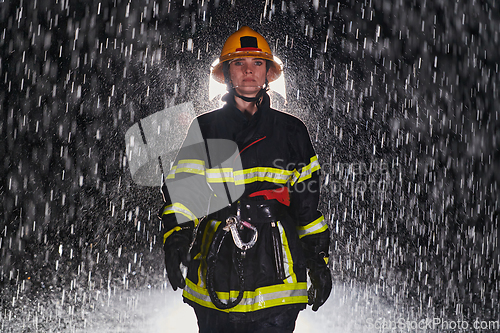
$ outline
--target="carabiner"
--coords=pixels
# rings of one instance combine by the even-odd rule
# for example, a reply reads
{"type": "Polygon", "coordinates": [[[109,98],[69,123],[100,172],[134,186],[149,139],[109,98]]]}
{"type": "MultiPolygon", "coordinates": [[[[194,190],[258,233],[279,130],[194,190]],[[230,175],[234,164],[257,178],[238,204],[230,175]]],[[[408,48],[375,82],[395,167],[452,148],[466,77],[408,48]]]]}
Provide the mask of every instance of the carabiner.
{"type": "Polygon", "coordinates": [[[258,231],[253,225],[248,222],[240,220],[239,216],[232,215],[226,219],[226,225],[223,229],[231,232],[232,237],[235,244],[240,250],[245,251],[253,247],[257,241],[258,235],[258,231]],[[249,242],[243,242],[240,237],[238,230],[244,227],[248,228],[254,231],[252,238],[249,242]]]}

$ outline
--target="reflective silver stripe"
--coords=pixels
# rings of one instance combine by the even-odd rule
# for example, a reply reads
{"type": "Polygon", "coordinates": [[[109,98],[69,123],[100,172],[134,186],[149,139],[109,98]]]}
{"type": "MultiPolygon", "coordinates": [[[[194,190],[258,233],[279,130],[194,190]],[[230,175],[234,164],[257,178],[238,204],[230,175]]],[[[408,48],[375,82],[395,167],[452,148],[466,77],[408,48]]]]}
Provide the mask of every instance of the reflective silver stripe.
{"type": "Polygon", "coordinates": [[[206,175],[209,182],[233,182],[237,185],[250,183],[256,181],[266,181],[283,184],[290,180],[292,184],[303,181],[311,177],[312,173],[320,169],[320,165],[317,156],[312,156],[310,164],[302,168],[300,173],[296,170],[291,171],[287,170],[269,167],[258,167],[236,171],[231,168],[214,168],[205,170],[205,163],[201,160],[192,159],[180,160],[177,165],[172,168],[168,175],[167,179],[174,179],[175,175],[183,172],[202,175],[206,175]]]}
{"type": "Polygon", "coordinates": [[[257,167],[253,168],[234,171],[232,168],[212,169],[207,169],[206,173],[208,181],[213,183],[228,182],[233,182],[237,185],[248,184],[257,181],[266,181],[275,183],[284,184],[290,179],[291,171],[267,167],[257,167]]]}
{"type": "Polygon", "coordinates": [[[189,220],[193,220],[196,226],[198,224],[198,220],[197,218],[187,207],[180,203],[173,203],[173,204],[166,206],[162,214],[163,215],[177,213],[182,214],[182,215],[187,217],[189,220]]]}
{"type": "Polygon", "coordinates": [[[201,175],[205,175],[205,163],[203,160],[191,159],[186,159],[182,160],[179,160],[176,166],[173,167],[169,173],[167,179],[171,179],[175,178],[175,174],[178,174],[183,172],[201,175]]]}
{"type": "Polygon", "coordinates": [[[213,168],[211,169],[207,169],[206,172],[207,181],[210,182],[214,183],[229,182],[234,182],[233,168],[227,168],[217,169],[213,168]]]}
{"type": "MultiPolygon", "coordinates": [[[[233,308],[224,310],[226,312],[247,312],[254,311],[274,306],[288,304],[307,303],[307,282],[284,284],[259,288],[254,291],[245,291],[241,302],[233,308]]],[[[184,289],[183,296],[203,306],[217,309],[211,301],[206,289],[198,287],[188,279],[186,279],[186,286],[184,289]]],[[[217,292],[218,295],[221,300],[227,301],[229,297],[229,292],[217,292]]],[[[231,300],[235,299],[238,293],[237,291],[231,291],[231,300]]]]}
{"type": "Polygon", "coordinates": [[[300,174],[299,172],[295,170],[291,182],[292,186],[296,182],[301,182],[310,178],[313,172],[317,171],[321,168],[318,159],[317,154],[310,159],[310,163],[302,168],[300,174]]]}
{"type": "Polygon", "coordinates": [[[323,215],[311,223],[310,223],[305,226],[303,226],[297,227],[297,231],[299,236],[299,238],[301,238],[307,235],[316,234],[324,231],[328,229],[328,225],[326,221],[325,222],[324,217],[323,215]]]}
{"type": "Polygon", "coordinates": [[[251,183],[257,181],[267,181],[275,183],[284,184],[289,180],[292,173],[292,171],[268,167],[255,167],[255,168],[240,170],[234,172],[234,180],[236,185],[245,184],[251,183]]]}
{"type": "Polygon", "coordinates": [[[202,243],[202,247],[200,253],[193,259],[200,260],[200,264],[198,268],[198,286],[204,288],[205,284],[207,269],[207,265],[206,258],[215,233],[217,229],[221,223],[221,221],[214,220],[210,220],[209,224],[205,229],[203,234],[202,243]]]}
{"type": "MultiPolygon", "coordinates": [[[[174,166],[171,170],[167,178],[167,179],[171,179],[175,178],[175,175],[183,172],[201,175],[206,175],[207,181],[212,183],[233,182],[237,185],[247,184],[258,181],[264,181],[282,184],[288,183],[294,171],[280,169],[268,167],[258,167],[236,171],[231,168],[217,168],[205,169],[204,165],[197,163],[180,163],[180,160],[178,165],[174,166]]],[[[295,171],[296,174],[295,178],[299,178],[300,174],[295,171]]]]}
{"type": "Polygon", "coordinates": [[[297,282],[296,276],[293,270],[293,261],[287,238],[284,229],[279,221],[278,221],[277,225],[280,233],[281,239],[283,258],[284,269],[285,271],[286,277],[284,281],[287,283],[292,283],[297,282]]]}
{"type": "Polygon", "coordinates": [[[291,178],[290,182],[292,186],[296,183],[300,176],[300,173],[296,170],[294,170],[293,175],[291,178]]]}
{"type": "Polygon", "coordinates": [[[175,174],[177,166],[173,166],[169,172],[167,176],[167,179],[173,179],[175,178],[175,174]]]}

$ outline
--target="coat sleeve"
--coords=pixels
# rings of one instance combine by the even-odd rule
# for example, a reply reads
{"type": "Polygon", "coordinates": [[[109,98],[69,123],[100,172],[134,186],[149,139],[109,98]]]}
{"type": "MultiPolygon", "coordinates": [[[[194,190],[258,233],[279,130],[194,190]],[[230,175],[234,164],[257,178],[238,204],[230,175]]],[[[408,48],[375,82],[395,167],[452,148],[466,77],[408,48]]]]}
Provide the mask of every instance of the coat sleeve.
{"type": "Polygon", "coordinates": [[[165,203],[159,214],[162,220],[164,233],[163,242],[175,231],[179,230],[185,226],[194,224],[196,226],[199,222],[199,218],[206,215],[207,208],[212,192],[206,180],[207,158],[205,143],[197,121],[195,119],[191,124],[186,137],[166,178],[165,183],[162,189],[165,203]]]}
{"type": "Polygon", "coordinates": [[[290,190],[291,208],[292,214],[297,224],[296,227],[299,237],[308,250],[307,252],[314,252],[316,255],[322,252],[324,257],[327,257],[329,251],[330,233],[328,225],[322,213],[318,210],[318,206],[320,194],[320,176],[321,168],[318,159],[311,142],[308,131],[304,124],[301,121],[294,133],[294,147],[296,164],[290,182],[290,190]]]}
{"type": "Polygon", "coordinates": [[[200,121],[197,117],[192,123],[187,135],[163,186],[162,191],[164,195],[165,204],[160,213],[164,230],[164,241],[175,231],[192,224],[197,227],[200,218],[224,208],[242,196],[244,189],[244,185],[236,186],[233,179],[232,166],[241,166],[237,144],[233,141],[222,139],[212,139],[204,137],[200,128],[200,121]]]}

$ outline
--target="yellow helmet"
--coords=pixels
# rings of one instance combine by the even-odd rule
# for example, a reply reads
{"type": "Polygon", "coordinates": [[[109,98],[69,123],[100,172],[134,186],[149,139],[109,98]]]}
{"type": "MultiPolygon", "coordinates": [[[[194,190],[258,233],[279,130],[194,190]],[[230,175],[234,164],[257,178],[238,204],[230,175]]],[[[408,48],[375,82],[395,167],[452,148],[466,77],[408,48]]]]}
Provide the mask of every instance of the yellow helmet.
{"type": "Polygon", "coordinates": [[[271,82],[279,78],[282,71],[282,64],[277,58],[273,57],[270,47],[262,35],[261,35],[247,26],[242,26],[239,30],[232,34],[226,41],[222,49],[219,59],[211,66],[211,74],[215,80],[221,83],[225,83],[223,68],[223,63],[235,59],[245,57],[257,57],[270,61],[270,67],[268,73],[268,81],[271,82]]]}

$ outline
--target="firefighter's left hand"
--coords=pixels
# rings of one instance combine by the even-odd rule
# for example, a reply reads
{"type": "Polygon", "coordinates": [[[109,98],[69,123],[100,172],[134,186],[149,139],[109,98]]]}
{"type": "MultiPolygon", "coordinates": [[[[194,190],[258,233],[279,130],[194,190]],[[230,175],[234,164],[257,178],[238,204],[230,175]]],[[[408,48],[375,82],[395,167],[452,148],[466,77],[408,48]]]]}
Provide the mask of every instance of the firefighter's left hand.
{"type": "Polygon", "coordinates": [[[325,262],[321,257],[313,262],[309,262],[309,274],[312,284],[312,285],[308,291],[308,304],[312,306],[312,310],[316,311],[325,303],[329,296],[332,288],[332,281],[331,274],[330,270],[325,262]]]}
{"type": "Polygon", "coordinates": [[[192,228],[186,227],[178,231],[174,231],[166,240],[164,245],[165,259],[165,264],[168,278],[174,291],[178,288],[183,289],[185,288],[185,280],[180,267],[181,263],[186,266],[189,264],[189,256],[190,238],[192,235],[192,228]]]}

